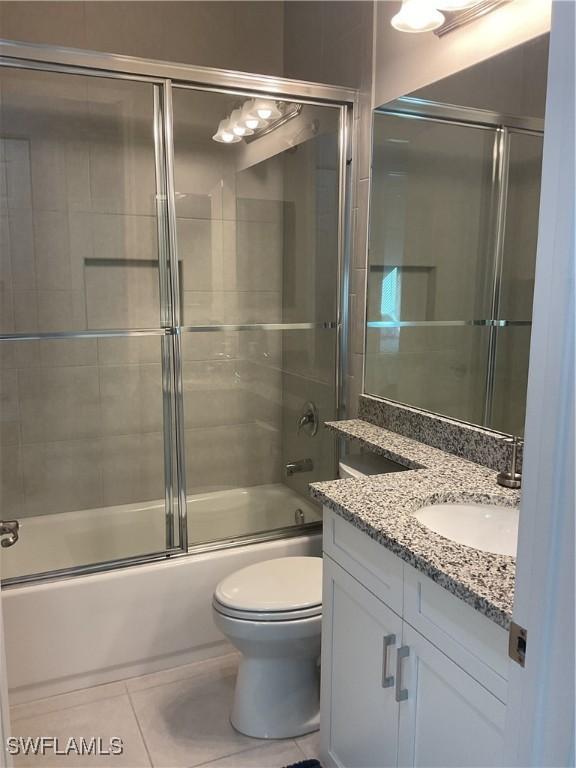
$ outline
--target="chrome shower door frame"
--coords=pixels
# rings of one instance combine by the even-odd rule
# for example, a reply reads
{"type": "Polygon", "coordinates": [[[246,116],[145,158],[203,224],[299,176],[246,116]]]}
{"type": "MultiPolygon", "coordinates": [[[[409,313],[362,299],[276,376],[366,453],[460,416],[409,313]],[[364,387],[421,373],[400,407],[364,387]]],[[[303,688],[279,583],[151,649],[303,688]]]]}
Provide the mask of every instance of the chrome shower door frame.
{"type": "Polygon", "coordinates": [[[247,73],[177,64],[133,57],[5,40],[0,40],[0,67],[144,82],[154,87],[154,108],[153,121],[156,179],[156,203],[159,270],[160,324],[159,328],[117,329],[92,331],[0,334],[0,341],[64,338],[89,338],[161,336],[165,481],[165,549],[141,555],[4,579],[3,587],[106,571],[196,552],[285,537],[311,531],[311,524],[234,539],[224,539],[213,544],[189,548],[188,541],[184,440],[184,424],[181,349],[181,331],[253,330],[258,329],[291,330],[317,328],[336,329],[337,347],[334,377],[336,414],[343,415],[347,334],[347,292],[349,263],[348,244],[349,239],[351,158],[353,114],[358,104],[358,92],[354,89],[247,73]],[[264,94],[277,99],[339,108],[338,290],[336,317],[319,323],[275,323],[227,326],[182,326],[176,228],[172,87],[247,96],[264,94]]]}

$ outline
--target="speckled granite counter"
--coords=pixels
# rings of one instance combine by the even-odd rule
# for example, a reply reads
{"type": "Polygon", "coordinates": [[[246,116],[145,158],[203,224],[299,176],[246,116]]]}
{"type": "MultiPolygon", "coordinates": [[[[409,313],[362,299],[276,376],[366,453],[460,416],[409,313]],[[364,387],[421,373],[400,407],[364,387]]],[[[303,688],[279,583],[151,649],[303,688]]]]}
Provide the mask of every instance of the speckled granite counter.
{"type": "Polygon", "coordinates": [[[497,485],[495,471],[363,421],[351,420],[325,424],[331,429],[348,438],[356,440],[372,450],[416,471],[374,475],[366,478],[330,481],[310,484],[312,496],[455,595],[507,630],[510,625],[514,594],[515,558],[488,553],[455,543],[423,526],[410,513],[428,504],[465,501],[518,506],[520,493],[497,485]]]}

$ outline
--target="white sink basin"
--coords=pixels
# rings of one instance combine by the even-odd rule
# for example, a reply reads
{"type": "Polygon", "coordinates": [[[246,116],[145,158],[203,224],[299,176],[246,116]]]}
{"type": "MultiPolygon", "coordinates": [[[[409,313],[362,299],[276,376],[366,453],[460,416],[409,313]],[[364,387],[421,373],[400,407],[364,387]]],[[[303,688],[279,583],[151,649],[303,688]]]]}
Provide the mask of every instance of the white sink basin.
{"type": "Polygon", "coordinates": [[[495,505],[460,503],[443,503],[423,507],[412,513],[414,517],[427,527],[446,538],[467,546],[493,553],[516,557],[519,513],[518,508],[495,505]]]}

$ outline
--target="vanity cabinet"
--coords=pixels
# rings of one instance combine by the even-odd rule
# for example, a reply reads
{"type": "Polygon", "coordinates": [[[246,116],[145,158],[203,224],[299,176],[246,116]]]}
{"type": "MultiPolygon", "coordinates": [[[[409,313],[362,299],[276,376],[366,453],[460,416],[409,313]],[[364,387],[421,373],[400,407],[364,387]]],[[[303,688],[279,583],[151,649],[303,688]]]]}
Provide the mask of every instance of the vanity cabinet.
{"type": "Polygon", "coordinates": [[[396,766],[436,766],[440,768],[501,765],[505,711],[507,654],[507,632],[447,592],[341,518],[326,509],[325,520],[322,663],[321,754],[323,766],[338,768],[386,768],[396,766]],[[392,563],[392,575],[386,573],[385,562],[392,563]],[[404,578],[398,579],[398,563],[404,578]]]}

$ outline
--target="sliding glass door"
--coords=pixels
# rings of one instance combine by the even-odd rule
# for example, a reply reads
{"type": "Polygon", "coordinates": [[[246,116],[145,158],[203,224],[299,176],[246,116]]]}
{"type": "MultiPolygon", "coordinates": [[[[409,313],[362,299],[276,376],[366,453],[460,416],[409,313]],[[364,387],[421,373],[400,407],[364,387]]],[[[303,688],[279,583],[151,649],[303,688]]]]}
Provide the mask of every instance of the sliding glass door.
{"type": "Polygon", "coordinates": [[[334,441],[325,430],[297,427],[308,402],[313,402],[321,421],[336,417],[336,368],[340,159],[339,154],[340,108],[288,102],[272,97],[260,100],[271,114],[264,120],[253,114],[254,133],[222,141],[218,135],[219,126],[254,105],[251,97],[185,88],[173,88],[175,205],[180,286],[183,398],[189,545],[256,535],[320,521],[320,510],[308,499],[308,482],[335,476],[334,441]],[[308,460],[306,471],[290,473],[286,465],[308,460]]]}
{"type": "Polygon", "coordinates": [[[1,362],[1,517],[20,521],[20,542],[3,553],[3,578],[9,578],[161,553],[178,546],[178,500],[174,488],[175,468],[173,350],[165,319],[170,313],[170,294],[161,288],[167,281],[165,222],[159,220],[158,204],[166,198],[157,126],[163,100],[162,86],[148,82],[23,69],[0,69],[0,110],[1,362]]]}
{"type": "Polygon", "coordinates": [[[91,571],[212,546],[309,530],[321,520],[320,510],[308,497],[308,482],[335,477],[335,441],[320,424],[337,416],[340,267],[342,242],[343,137],[346,109],[341,103],[325,104],[246,95],[178,84],[151,76],[112,75],[86,69],[0,62],[0,379],[0,518],[20,521],[19,545],[2,552],[3,582],[91,571]],[[246,136],[226,138],[229,117],[248,106],[266,114],[246,136]]]}

